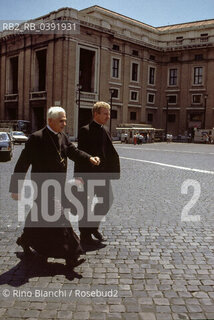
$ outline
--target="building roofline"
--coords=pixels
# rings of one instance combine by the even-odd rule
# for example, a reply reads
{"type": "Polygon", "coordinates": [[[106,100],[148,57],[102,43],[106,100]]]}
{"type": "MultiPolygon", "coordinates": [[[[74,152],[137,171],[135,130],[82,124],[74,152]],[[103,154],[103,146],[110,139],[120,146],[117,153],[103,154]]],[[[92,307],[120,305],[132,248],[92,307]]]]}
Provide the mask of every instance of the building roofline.
{"type": "MultiPolygon", "coordinates": [[[[130,21],[135,22],[141,25],[142,26],[144,26],[152,29],[156,29],[157,28],[153,26],[145,23],[136,19],[134,19],[120,13],[118,13],[112,10],[108,9],[105,8],[98,5],[93,5],[95,6],[91,6],[87,8],[80,10],[79,11],[79,12],[83,12],[90,13],[90,12],[86,12],[90,10],[90,9],[96,11],[96,9],[100,10],[100,9],[105,12],[107,13],[111,13],[115,15],[120,16],[122,18],[124,18],[130,21]]],[[[93,11],[91,11],[92,14],[93,11]]]]}
{"type": "Polygon", "coordinates": [[[84,9],[79,10],[79,12],[82,12],[91,13],[97,9],[103,12],[110,13],[111,13],[122,18],[126,18],[125,19],[141,25],[142,26],[155,30],[159,31],[163,31],[160,29],[166,29],[164,30],[170,29],[174,29],[175,31],[177,26],[179,30],[180,28],[181,27],[185,28],[195,27],[193,26],[199,23],[205,22],[205,26],[206,24],[206,22],[213,22],[214,25],[214,17],[213,19],[209,19],[193,21],[180,23],[167,25],[156,27],[153,26],[143,22],[136,19],[134,19],[122,14],[109,9],[107,9],[98,5],[93,5],[95,6],[91,6],[84,9]],[[91,11],[91,12],[88,11],[92,10],[91,11]]]}
{"type": "Polygon", "coordinates": [[[65,10],[63,11],[68,10],[72,10],[78,13],[79,11],[77,9],[70,7],[61,7],[61,8],[51,11],[50,12],[35,18],[27,19],[22,20],[25,21],[34,21],[48,18],[50,15],[60,13],[58,12],[65,10]]]}
{"type": "Polygon", "coordinates": [[[188,22],[179,23],[170,25],[165,25],[157,27],[155,28],[158,29],[164,29],[171,28],[175,27],[176,30],[176,27],[180,27],[181,26],[185,28],[185,26],[190,25],[187,27],[194,26],[196,24],[204,22],[206,23],[207,22],[213,22],[214,25],[214,18],[212,19],[199,20],[188,22]]]}
{"type": "MultiPolygon", "coordinates": [[[[124,15],[102,7],[98,5],[94,5],[84,9],[78,10],[71,7],[64,7],[57,9],[39,17],[32,19],[26,21],[33,21],[46,20],[56,18],[58,18],[62,16],[76,19],[81,21],[86,22],[91,19],[91,23],[98,26],[102,25],[100,19],[106,20],[110,19],[114,21],[118,20],[123,23],[130,26],[129,31],[132,26],[136,27],[138,33],[143,30],[156,36],[164,35],[167,33],[186,32],[192,30],[203,31],[203,29],[212,28],[214,27],[214,19],[208,19],[170,25],[155,27],[124,15]],[[98,18],[96,15],[97,12],[98,18]],[[101,16],[100,18],[99,13],[101,16]]],[[[3,33],[5,32],[0,32],[0,39],[8,35],[3,33]]],[[[159,40],[155,38],[154,43],[159,40]]],[[[115,28],[109,25],[108,28],[115,28]]],[[[12,32],[8,34],[13,34],[12,32]]]]}

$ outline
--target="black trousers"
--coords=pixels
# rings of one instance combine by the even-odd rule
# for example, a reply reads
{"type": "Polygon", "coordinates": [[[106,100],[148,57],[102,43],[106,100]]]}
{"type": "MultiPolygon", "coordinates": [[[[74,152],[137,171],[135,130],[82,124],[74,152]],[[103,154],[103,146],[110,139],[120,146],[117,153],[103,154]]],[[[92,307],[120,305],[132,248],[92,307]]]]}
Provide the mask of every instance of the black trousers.
{"type": "Polygon", "coordinates": [[[83,208],[83,217],[79,221],[79,230],[82,237],[86,236],[93,233],[98,229],[100,224],[104,219],[113,203],[113,195],[112,190],[111,183],[109,179],[96,180],[97,185],[91,191],[91,183],[90,179],[84,179],[84,192],[80,192],[77,196],[81,203],[83,208]]]}

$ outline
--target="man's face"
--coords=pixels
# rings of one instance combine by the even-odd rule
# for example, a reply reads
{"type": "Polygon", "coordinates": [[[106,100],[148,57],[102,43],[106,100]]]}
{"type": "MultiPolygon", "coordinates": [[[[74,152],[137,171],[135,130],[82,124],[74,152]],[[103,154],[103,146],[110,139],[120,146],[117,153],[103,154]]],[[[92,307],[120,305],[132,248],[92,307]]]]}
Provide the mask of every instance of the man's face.
{"type": "Polygon", "coordinates": [[[102,107],[100,109],[100,113],[95,112],[94,115],[94,120],[100,124],[103,125],[105,125],[110,118],[110,110],[106,108],[102,107]]]}
{"type": "Polygon", "coordinates": [[[66,120],[67,122],[66,115],[66,114],[62,112],[60,113],[59,114],[58,118],[50,119],[48,119],[48,123],[52,130],[54,130],[56,132],[62,132],[64,128],[66,125],[66,120]]]}

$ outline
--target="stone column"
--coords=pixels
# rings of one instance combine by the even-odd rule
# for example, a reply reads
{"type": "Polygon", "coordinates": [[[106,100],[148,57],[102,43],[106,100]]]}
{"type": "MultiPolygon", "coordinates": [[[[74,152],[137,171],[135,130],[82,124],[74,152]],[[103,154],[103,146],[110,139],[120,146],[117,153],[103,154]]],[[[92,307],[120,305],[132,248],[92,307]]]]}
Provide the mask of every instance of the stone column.
{"type": "Polygon", "coordinates": [[[54,65],[53,84],[53,103],[60,102],[61,105],[62,103],[62,85],[63,75],[62,77],[63,71],[63,40],[61,39],[57,40],[57,38],[55,42],[54,59],[54,65]]]}
{"type": "Polygon", "coordinates": [[[214,127],[214,92],[213,88],[214,78],[214,71],[213,73],[214,67],[214,51],[210,52],[209,58],[207,66],[207,74],[206,81],[207,93],[206,110],[206,128],[210,129],[214,127]]]}
{"type": "Polygon", "coordinates": [[[187,129],[187,118],[188,110],[185,108],[190,107],[191,103],[191,95],[189,91],[192,85],[192,66],[191,64],[183,63],[180,67],[180,72],[179,77],[180,75],[180,81],[179,85],[180,89],[180,115],[179,132],[180,134],[184,134],[184,133],[187,129]]]}
{"type": "Polygon", "coordinates": [[[66,131],[73,136],[77,133],[77,116],[78,110],[76,102],[76,86],[78,82],[77,75],[77,66],[79,65],[77,61],[77,44],[75,40],[69,39],[67,42],[68,49],[67,74],[67,93],[66,97],[67,113],[67,126],[66,131]]]}
{"type": "Polygon", "coordinates": [[[47,52],[47,60],[46,73],[46,82],[47,100],[47,107],[49,107],[53,105],[53,86],[54,68],[54,49],[55,45],[54,41],[50,41],[48,45],[47,52]]]}
{"type": "MultiPolygon", "coordinates": [[[[6,58],[3,54],[1,57],[0,65],[1,63],[0,70],[1,74],[0,75],[0,119],[5,119],[6,117],[5,113],[5,109],[4,96],[6,92],[6,58]]],[[[3,48],[2,49],[3,51],[3,48]]]]}
{"type": "MultiPolygon", "coordinates": [[[[122,123],[125,123],[130,122],[128,116],[128,110],[129,96],[129,92],[130,74],[130,58],[129,56],[124,54],[122,57],[121,62],[121,81],[123,85],[121,89],[122,101],[123,106],[122,111],[122,123]]],[[[124,44],[124,50],[125,52],[128,51],[129,47],[127,44],[124,44]]]]}
{"type": "Polygon", "coordinates": [[[62,70],[61,74],[62,80],[62,100],[61,104],[66,111],[67,112],[68,105],[67,102],[68,102],[67,99],[68,77],[68,53],[69,41],[66,39],[65,38],[62,44],[62,70]]]}
{"type": "Polygon", "coordinates": [[[25,64],[24,57],[24,50],[21,50],[18,56],[18,95],[19,93],[18,100],[18,119],[23,119],[24,113],[24,68],[25,64]]]}
{"type": "Polygon", "coordinates": [[[30,85],[31,67],[31,57],[32,53],[30,48],[28,48],[25,50],[24,59],[24,80],[23,78],[24,83],[23,102],[23,108],[24,106],[23,115],[23,119],[30,120],[30,110],[29,105],[30,101],[29,99],[30,85]]]}
{"type": "Polygon", "coordinates": [[[147,113],[146,107],[147,103],[147,82],[148,68],[148,64],[146,60],[145,62],[145,51],[143,51],[142,54],[143,59],[140,65],[141,72],[140,75],[141,91],[141,95],[142,97],[140,102],[142,105],[140,117],[140,121],[141,121],[144,123],[148,122],[147,121],[146,117],[147,113]]]}

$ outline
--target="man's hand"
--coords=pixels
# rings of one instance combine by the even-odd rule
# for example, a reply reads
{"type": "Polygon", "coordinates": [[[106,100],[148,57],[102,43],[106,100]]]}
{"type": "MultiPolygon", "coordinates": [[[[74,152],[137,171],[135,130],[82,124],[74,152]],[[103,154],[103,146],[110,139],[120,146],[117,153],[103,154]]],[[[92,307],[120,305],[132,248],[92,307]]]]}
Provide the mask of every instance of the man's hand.
{"type": "Polygon", "coordinates": [[[12,199],[18,201],[16,200],[20,200],[20,194],[16,193],[12,193],[11,195],[12,199]]]}
{"type": "Polygon", "coordinates": [[[90,159],[89,159],[92,164],[98,166],[100,163],[100,158],[98,157],[90,157],[90,159]]]}

